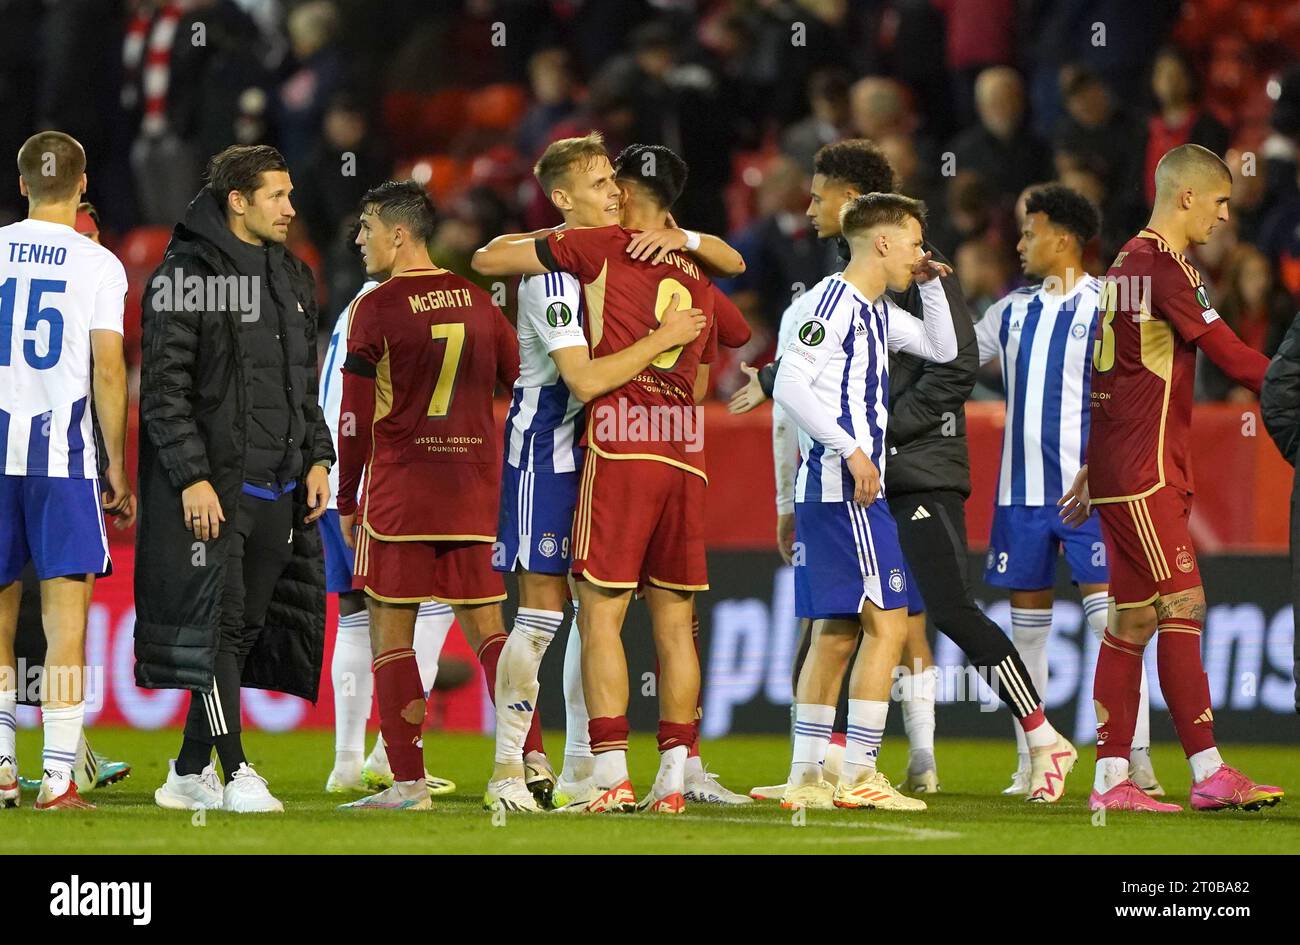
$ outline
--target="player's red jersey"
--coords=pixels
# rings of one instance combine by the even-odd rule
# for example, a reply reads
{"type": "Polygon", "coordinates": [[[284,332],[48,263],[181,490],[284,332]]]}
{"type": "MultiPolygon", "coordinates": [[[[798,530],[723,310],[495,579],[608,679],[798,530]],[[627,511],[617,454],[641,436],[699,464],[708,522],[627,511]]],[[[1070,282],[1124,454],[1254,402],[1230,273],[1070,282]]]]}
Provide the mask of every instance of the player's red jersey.
{"type": "Polygon", "coordinates": [[[348,354],[344,369],[344,400],[340,431],[340,514],[352,513],[361,464],[366,469],[359,521],[372,536],[388,540],[495,541],[501,459],[492,401],[495,385],[511,386],[520,371],[516,333],[483,289],[442,268],[402,272],[357,298],[349,315],[348,354]],[[374,377],[373,393],[357,377],[374,377]],[[346,425],[351,420],[358,428],[350,435],[346,425]],[[373,419],[365,416],[369,404],[373,404],[373,419]],[[358,402],[356,391],[364,389],[365,397],[358,402]]]}
{"type": "Polygon", "coordinates": [[[1171,250],[1160,234],[1146,228],[1124,246],[1109,269],[1102,290],[1094,345],[1088,449],[1089,487],[1092,502],[1115,502],[1148,496],[1165,485],[1186,492],[1193,491],[1189,447],[1196,353],[1195,341],[1219,320],[1197,271],[1185,257],[1171,250]]]}
{"type": "Polygon", "coordinates": [[[634,259],[625,251],[634,233],[613,224],[602,228],[560,230],[536,241],[539,258],[552,269],[569,271],[583,284],[587,315],[585,326],[594,359],[631,346],[656,328],[674,293],[679,296],[678,306],[700,308],[708,318],[707,328],[688,345],[666,351],[628,383],[592,401],[587,407],[586,446],[611,459],[646,459],[666,462],[705,477],[700,411],[695,410],[694,387],[698,365],[712,362],[718,349],[713,285],[695,261],[679,253],[668,253],[658,265],[634,259]]]}

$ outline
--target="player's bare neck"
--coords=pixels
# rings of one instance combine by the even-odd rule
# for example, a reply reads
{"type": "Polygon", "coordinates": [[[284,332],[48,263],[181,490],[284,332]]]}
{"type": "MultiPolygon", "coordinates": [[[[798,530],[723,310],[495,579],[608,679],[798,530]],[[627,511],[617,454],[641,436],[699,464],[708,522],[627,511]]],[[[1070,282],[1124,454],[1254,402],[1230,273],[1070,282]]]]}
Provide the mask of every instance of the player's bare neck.
{"type": "Polygon", "coordinates": [[[1153,213],[1146,227],[1147,231],[1152,231],[1162,239],[1173,252],[1184,253],[1189,245],[1189,241],[1186,236],[1184,230],[1177,217],[1163,212],[1158,209],[1153,213]]]}
{"type": "Polygon", "coordinates": [[[411,247],[401,246],[396,252],[390,275],[394,277],[411,270],[431,270],[436,268],[433,263],[427,251],[423,246],[411,247]]]}
{"type": "Polygon", "coordinates": [[[28,219],[64,225],[75,228],[77,207],[76,203],[44,203],[37,205],[29,205],[28,219]]]}
{"type": "Polygon", "coordinates": [[[873,302],[885,293],[887,286],[884,270],[870,261],[855,260],[850,261],[849,265],[844,269],[842,276],[848,282],[865,298],[873,302]]]}
{"type": "Polygon", "coordinates": [[[1064,261],[1062,265],[1053,268],[1043,279],[1043,284],[1046,291],[1064,296],[1071,294],[1078,283],[1089,275],[1085,269],[1081,258],[1075,258],[1064,261]]]}

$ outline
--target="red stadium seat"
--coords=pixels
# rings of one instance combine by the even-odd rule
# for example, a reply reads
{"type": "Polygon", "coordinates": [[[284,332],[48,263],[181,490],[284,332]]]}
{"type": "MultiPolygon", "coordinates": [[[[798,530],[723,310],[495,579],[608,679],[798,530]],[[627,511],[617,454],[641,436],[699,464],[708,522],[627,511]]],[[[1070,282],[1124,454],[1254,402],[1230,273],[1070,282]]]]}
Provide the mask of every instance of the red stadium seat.
{"type": "Polygon", "coordinates": [[[433,93],[403,92],[388,93],[383,102],[383,122],[396,154],[408,156],[444,146],[465,127],[469,94],[465,89],[449,88],[433,93]]]}
{"type": "Polygon", "coordinates": [[[161,262],[171,235],[170,228],[159,226],[142,226],[129,231],[119,243],[118,254],[125,267],[145,270],[145,274],[152,271],[161,262]]]}
{"type": "Polygon", "coordinates": [[[467,101],[467,117],[472,127],[485,130],[508,131],[514,128],[522,118],[528,107],[529,97],[524,87],[515,84],[497,83],[473,92],[467,101]]]}
{"type": "Polygon", "coordinates": [[[442,201],[461,187],[468,176],[468,169],[460,162],[446,154],[427,154],[399,164],[396,169],[396,180],[412,178],[424,185],[435,202],[442,201]]]}

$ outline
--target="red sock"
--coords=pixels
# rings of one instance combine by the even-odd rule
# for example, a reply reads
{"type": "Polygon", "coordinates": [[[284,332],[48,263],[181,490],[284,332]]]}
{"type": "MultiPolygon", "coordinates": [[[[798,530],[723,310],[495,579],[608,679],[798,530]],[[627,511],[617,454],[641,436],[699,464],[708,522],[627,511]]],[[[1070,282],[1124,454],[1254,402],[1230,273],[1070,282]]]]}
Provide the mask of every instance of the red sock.
{"type": "Polygon", "coordinates": [[[1035,730],[1046,723],[1045,711],[1041,702],[1034,711],[1023,717],[1018,720],[1024,732],[1030,732],[1035,730]]]}
{"type": "Polygon", "coordinates": [[[695,736],[695,728],[694,723],[679,723],[660,721],[657,734],[659,752],[663,753],[676,747],[684,746],[689,747],[695,736]]]}
{"type": "Polygon", "coordinates": [[[838,746],[842,748],[846,748],[846,734],[839,732],[832,732],[832,733],[829,739],[829,744],[838,746]]]}
{"type": "Polygon", "coordinates": [[[526,737],[523,748],[525,756],[531,752],[544,753],[540,715],[540,707],[535,704],[533,713],[531,725],[526,737]]]}
{"type": "Polygon", "coordinates": [[[616,750],[626,751],[628,743],[629,724],[625,714],[614,717],[598,717],[589,719],[589,735],[591,750],[594,755],[616,750]]]}
{"type": "Polygon", "coordinates": [[[1177,733],[1187,757],[1215,746],[1213,718],[1208,680],[1203,668],[1201,649],[1202,622],[1179,617],[1165,619],[1158,624],[1157,661],[1160,685],[1177,733]]]}
{"type": "Polygon", "coordinates": [[[484,673],[490,700],[495,706],[495,690],[497,671],[497,667],[501,652],[507,638],[506,633],[499,633],[490,637],[481,644],[476,654],[484,673]]]}
{"type": "Polygon", "coordinates": [[[1094,679],[1094,699],[1097,715],[1097,758],[1129,758],[1140,699],[1143,646],[1119,639],[1106,630],[1099,650],[1094,679]]]}
{"type": "MultiPolygon", "coordinates": [[[[695,716],[693,723],[693,737],[688,749],[688,757],[699,757],[699,742],[702,717],[702,684],[697,693],[697,704],[695,716]]],[[[699,655],[699,632],[700,628],[698,614],[693,611],[692,622],[692,635],[698,661],[699,655]]]]}
{"type": "Polygon", "coordinates": [[[395,781],[416,781],[424,779],[424,771],[421,730],[425,713],[425,702],[414,648],[399,648],[385,651],[374,658],[373,667],[376,694],[380,717],[381,731],[395,781]]]}

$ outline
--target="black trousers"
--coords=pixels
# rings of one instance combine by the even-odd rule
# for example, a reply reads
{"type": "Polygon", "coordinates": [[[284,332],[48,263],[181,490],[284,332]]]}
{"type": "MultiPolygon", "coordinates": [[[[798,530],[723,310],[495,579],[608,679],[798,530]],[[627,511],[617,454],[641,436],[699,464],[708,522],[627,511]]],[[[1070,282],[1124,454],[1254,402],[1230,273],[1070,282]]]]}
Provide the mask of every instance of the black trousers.
{"type": "MultiPolygon", "coordinates": [[[[934,490],[888,497],[889,506],[897,524],[902,550],[921,594],[929,620],[961,648],[974,668],[1019,719],[1037,709],[1040,698],[1012,641],[978,608],[971,596],[967,573],[967,549],[963,496],[954,490],[934,490]]],[[[796,683],[810,644],[809,633],[803,634],[796,652],[794,677],[796,683]]],[[[842,697],[835,731],[842,731],[840,724],[846,716],[847,701],[842,697]]]]}
{"type": "Polygon", "coordinates": [[[211,743],[219,736],[240,732],[239,682],[248,655],[261,633],[275,585],[292,557],[293,500],[291,492],[275,500],[266,500],[241,493],[237,515],[227,517],[226,527],[234,526],[228,538],[229,548],[213,689],[211,693],[192,692],[185,727],[185,737],[211,743]]]}

